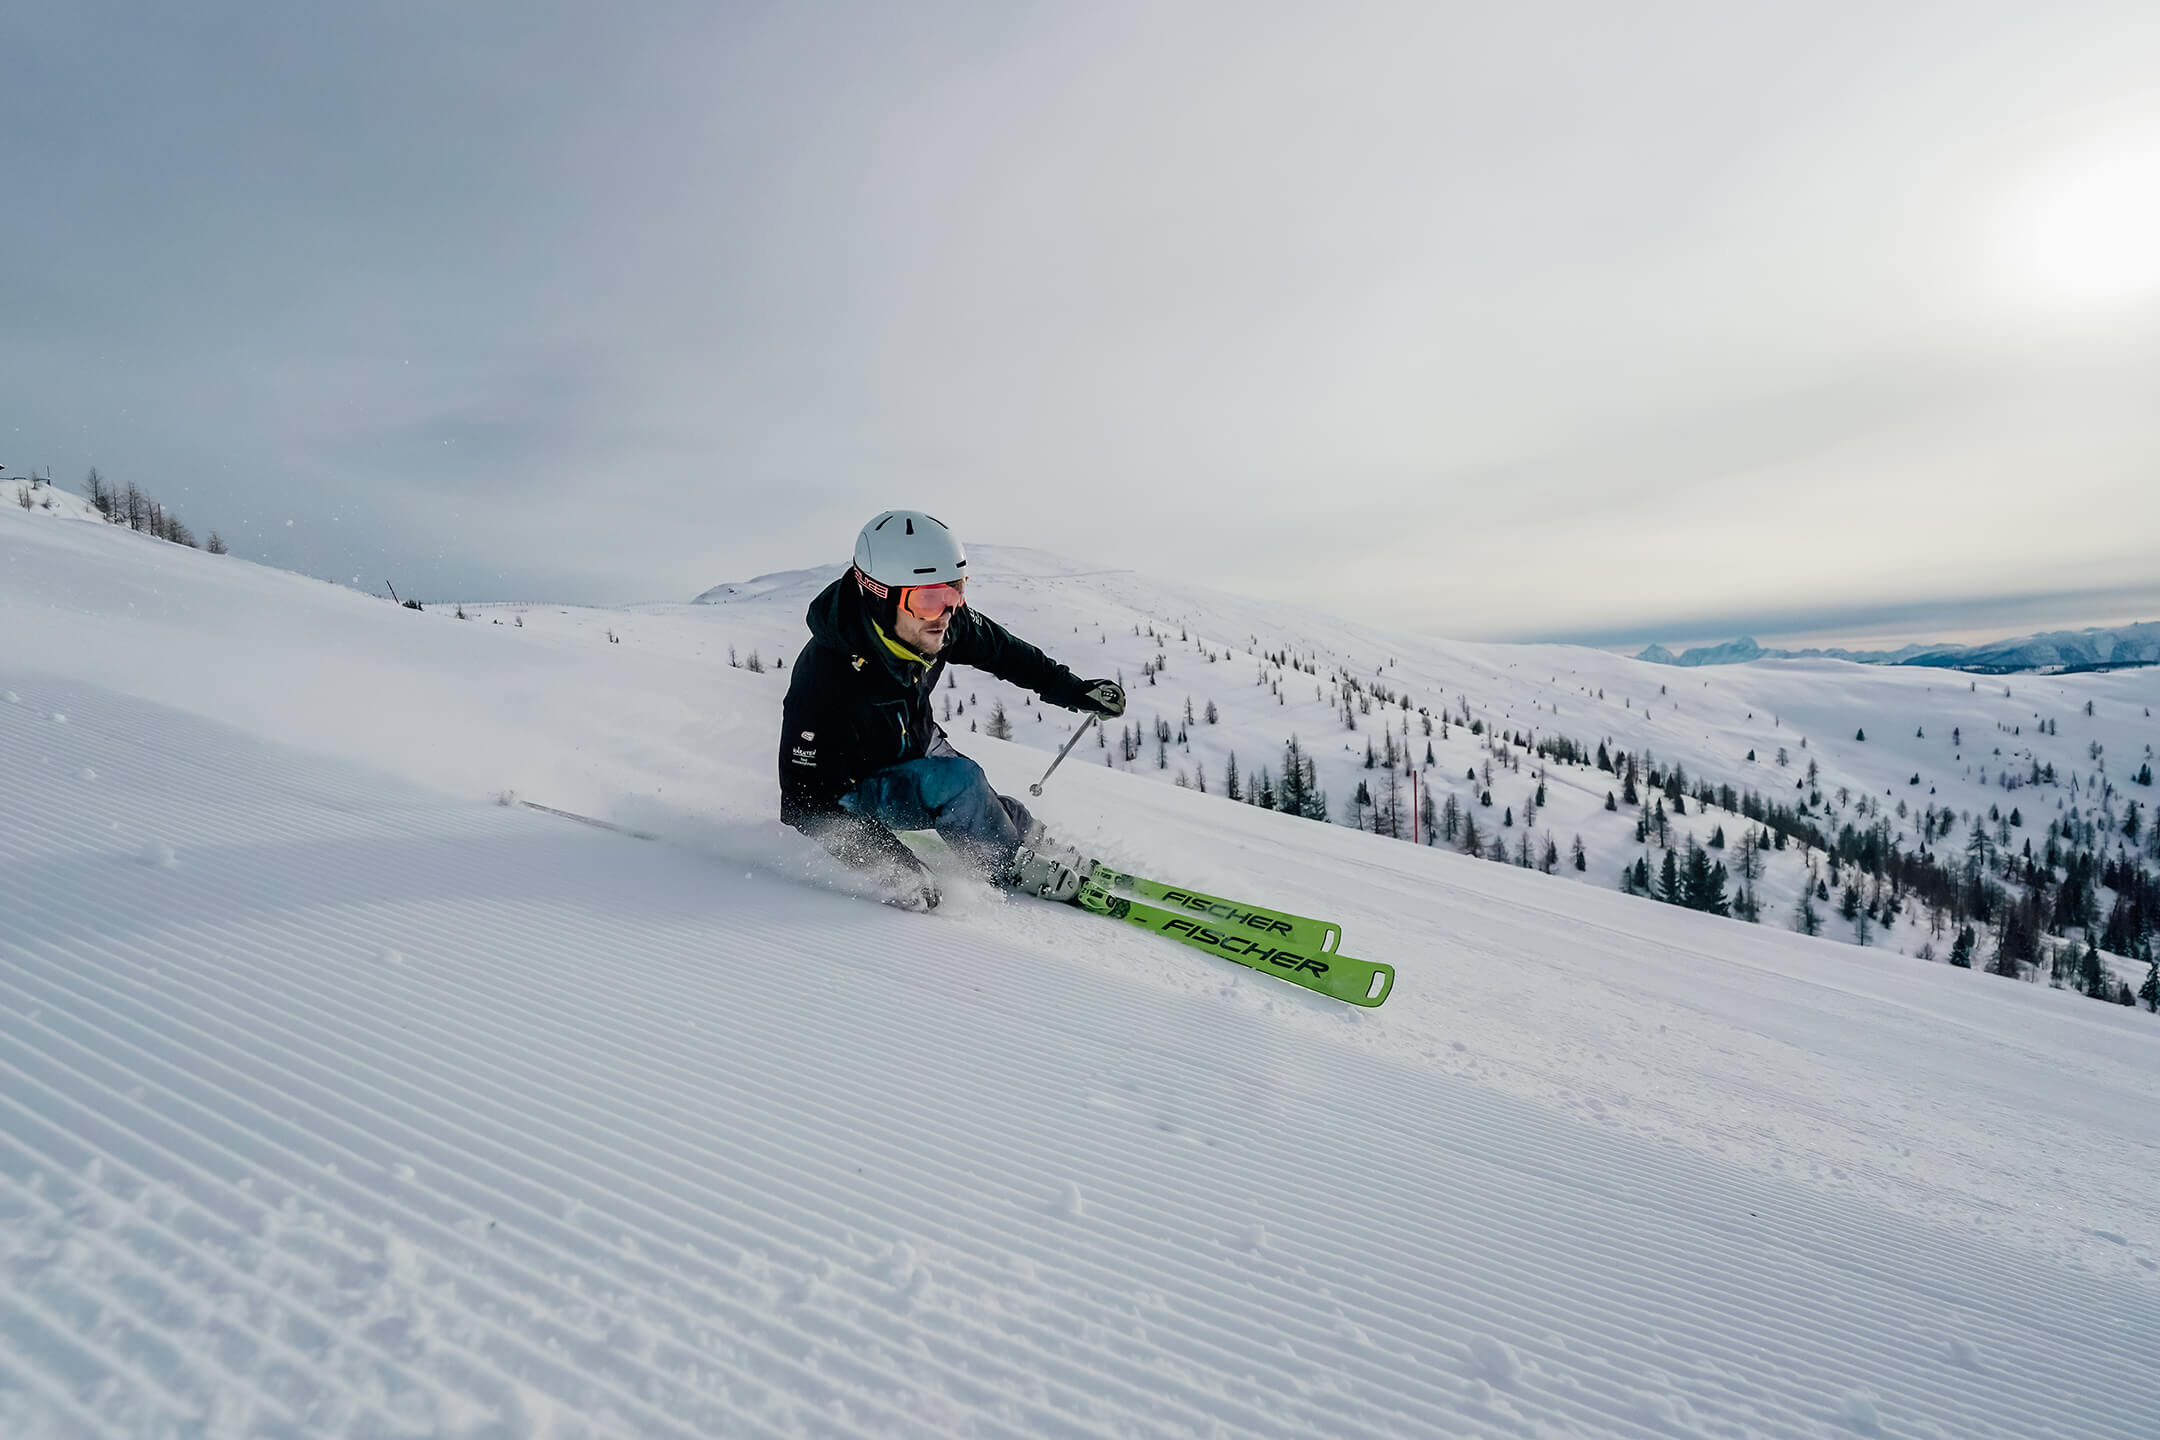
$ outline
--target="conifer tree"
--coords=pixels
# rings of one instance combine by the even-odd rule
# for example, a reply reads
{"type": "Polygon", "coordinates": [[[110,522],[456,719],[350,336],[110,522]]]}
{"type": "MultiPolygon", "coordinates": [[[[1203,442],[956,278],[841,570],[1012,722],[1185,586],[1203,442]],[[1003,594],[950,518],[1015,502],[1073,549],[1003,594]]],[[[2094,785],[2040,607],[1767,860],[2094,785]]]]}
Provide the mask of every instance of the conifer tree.
{"type": "Polygon", "coordinates": [[[2080,958],[2078,973],[2078,988],[2090,997],[2108,999],[2113,997],[2106,992],[2111,987],[2098,951],[2088,936],[2085,950],[2080,958]]]}
{"type": "Polygon", "coordinates": [[[1727,897],[1728,871],[1721,861],[1710,865],[1708,876],[1694,887],[1695,908],[1725,918],[1731,915],[1732,909],[1727,897]]]}
{"type": "Polygon", "coordinates": [[[1813,894],[1804,891],[1795,915],[1795,928],[1805,935],[1816,936],[1820,934],[1821,926],[1820,914],[1815,908],[1813,894]]]}
{"type": "Polygon", "coordinates": [[[1587,861],[1586,848],[1582,838],[1578,832],[1574,838],[1570,853],[1574,869],[1581,873],[1587,870],[1587,861]]]}
{"type": "Polygon", "coordinates": [[[1668,849],[1664,854],[1654,895],[1656,899],[1669,904],[1682,904],[1681,880],[1674,852],[1668,849]]]}
{"type": "Polygon", "coordinates": [[[1953,967],[1971,969],[1977,940],[1974,928],[1968,925],[1963,927],[1953,943],[1947,962],[1953,967]]]}
{"type": "Polygon", "coordinates": [[[1304,754],[1297,738],[1294,734],[1285,746],[1281,769],[1281,778],[1276,787],[1277,807],[1285,813],[1301,816],[1306,815],[1308,800],[1304,787],[1304,754]]]}
{"type": "Polygon", "coordinates": [[[1240,777],[1235,752],[1231,751],[1227,760],[1224,784],[1226,797],[1233,801],[1239,801],[1244,798],[1240,788],[1240,777]]]}
{"type": "Polygon", "coordinates": [[[1688,842],[1684,864],[1680,868],[1678,894],[1675,902],[1689,909],[1707,910],[1712,892],[1713,873],[1707,852],[1691,838],[1688,842]]]}

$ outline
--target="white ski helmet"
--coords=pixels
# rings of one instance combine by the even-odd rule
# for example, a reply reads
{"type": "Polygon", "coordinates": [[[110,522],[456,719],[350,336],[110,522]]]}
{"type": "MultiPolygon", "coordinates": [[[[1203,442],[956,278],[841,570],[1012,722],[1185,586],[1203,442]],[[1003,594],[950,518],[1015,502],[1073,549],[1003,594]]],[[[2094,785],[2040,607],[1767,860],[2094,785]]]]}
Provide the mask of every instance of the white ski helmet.
{"type": "Polygon", "coordinates": [[[957,582],[966,578],[967,559],[958,538],[939,520],[921,511],[891,510],[874,517],[859,531],[854,554],[854,567],[863,576],[882,587],[897,588],[957,582]]]}

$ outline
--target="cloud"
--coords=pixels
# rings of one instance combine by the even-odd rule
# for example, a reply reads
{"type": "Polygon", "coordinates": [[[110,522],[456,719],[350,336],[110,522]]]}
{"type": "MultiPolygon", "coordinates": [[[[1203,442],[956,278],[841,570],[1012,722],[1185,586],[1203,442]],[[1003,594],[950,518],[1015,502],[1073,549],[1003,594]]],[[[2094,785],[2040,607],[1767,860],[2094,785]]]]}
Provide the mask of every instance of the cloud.
{"type": "Polygon", "coordinates": [[[1725,610],[1752,613],[2128,583],[2160,540],[2160,434],[2147,393],[2160,335],[2154,307],[2041,318],[2003,293],[1995,237],[2036,167],[2131,122],[2160,49],[2148,7],[1967,7],[1952,34],[1933,16],[1838,2],[1794,18],[1758,8],[1618,12],[1581,2],[1467,11],[1405,4],[741,10],[663,3],[614,10],[483,2],[418,12],[50,7],[17,24],[24,77],[0,156],[25,195],[0,281],[0,390],[13,401],[10,463],[135,479],[272,560],[340,578],[394,568],[432,593],[651,599],[830,555],[876,509],[924,504],[976,535],[1268,594],[1289,588],[1370,619],[1496,637],[1725,610]]]}

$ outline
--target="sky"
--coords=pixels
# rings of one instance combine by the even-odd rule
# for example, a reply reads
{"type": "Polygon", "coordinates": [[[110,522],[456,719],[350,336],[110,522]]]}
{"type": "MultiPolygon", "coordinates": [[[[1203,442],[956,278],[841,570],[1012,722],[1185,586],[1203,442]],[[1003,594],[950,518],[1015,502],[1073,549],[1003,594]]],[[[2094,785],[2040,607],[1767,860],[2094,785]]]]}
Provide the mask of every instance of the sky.
{"type": "Polygon", "coordinates": [[[0,134],[0,473],[133,481],[244,555],[381,592],[604,603],[686,598],[720,581],[846,559],[857,526],[887,507],[927,508],[974,540],[1020,544],[1459,638],[1626,640],[1940,633],[2160,617],[2160,21],[2153,4],[1525,4],[623,5],[130,6],[89,3],[0,9],[11,101],[0,134]]]}

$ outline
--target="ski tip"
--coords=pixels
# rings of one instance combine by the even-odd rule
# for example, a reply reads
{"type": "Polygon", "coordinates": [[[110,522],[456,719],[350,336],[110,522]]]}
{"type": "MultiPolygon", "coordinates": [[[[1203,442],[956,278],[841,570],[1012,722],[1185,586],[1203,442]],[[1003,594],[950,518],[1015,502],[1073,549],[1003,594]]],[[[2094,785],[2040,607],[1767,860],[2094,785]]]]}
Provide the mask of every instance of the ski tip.
{"type": "Polygon", "coordinates": [[[1394,967],[1378,962],[1371,962],[1373,970],[1365,997],[1349,997],[1353,1003],[1369,1008],[1375,1008],[1383,1004],[1392,992],[1395,976],[1394,967]]]}

